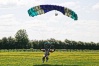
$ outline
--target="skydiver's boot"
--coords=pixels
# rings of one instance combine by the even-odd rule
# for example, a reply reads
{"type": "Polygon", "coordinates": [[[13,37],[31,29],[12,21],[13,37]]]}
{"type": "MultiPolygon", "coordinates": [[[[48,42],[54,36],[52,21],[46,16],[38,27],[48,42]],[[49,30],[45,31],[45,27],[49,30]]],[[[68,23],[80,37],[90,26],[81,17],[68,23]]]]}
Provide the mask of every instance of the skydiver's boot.
{"type": "Polygon", "coordinates": [[[47,63],[49,58],[47,57],[46,57],[46,61],[47,63]]]}
{"type": "Polygon", "coordinates": [[[45,57],[42,58],[43,64],[45,60],[45,57]]]}

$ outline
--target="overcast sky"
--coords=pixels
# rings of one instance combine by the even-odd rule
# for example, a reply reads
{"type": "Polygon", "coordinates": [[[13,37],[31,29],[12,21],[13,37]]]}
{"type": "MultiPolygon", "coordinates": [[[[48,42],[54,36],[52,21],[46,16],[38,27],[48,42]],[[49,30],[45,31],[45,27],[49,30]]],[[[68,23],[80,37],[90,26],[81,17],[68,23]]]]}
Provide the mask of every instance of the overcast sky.
{"type": "Polygon", "coordinates": [[[26,29],[29,39],[31,40],[38,39],[36,40],[47,39],[54,38],[58,40],[62,40],[66,39],[78,41],[83,41],[88,42],[92,41],[95,42],[99,42],[99,0],[0,0],[0,39],[4,38],[2,37],[7,37],[11,36],[14,37],[16,33],[19,29],[26,29]],[[59,16],[55,16],[55,11],[51,11],[45,14],[39,15],[35,17],[29,17],[28,13],[27,12],[28,9],[34,6],[41,5],[43,4],[49,4],[58,5],[70,8],[71,9],[76,12],[78,16],[78,20],[76,21],[68,17],[63,15],[62,13],[58,12],[57,11],[58,15],[59,16]]]}

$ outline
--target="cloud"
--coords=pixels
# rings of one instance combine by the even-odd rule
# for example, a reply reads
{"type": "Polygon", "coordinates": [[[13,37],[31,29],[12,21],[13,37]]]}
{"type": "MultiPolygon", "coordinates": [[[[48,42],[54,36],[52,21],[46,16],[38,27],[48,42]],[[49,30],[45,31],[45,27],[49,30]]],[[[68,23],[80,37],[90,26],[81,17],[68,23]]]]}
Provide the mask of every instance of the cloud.
{"type": "MultiPolygon", "coordinates": [[[[84,41],[91,41],[98,42],[99,35],[98,37],[99,30],[98,25],[99,27],[99,22],[96,20],[81,20],[72,25],[73,28],[74,26],[74,28],[73,32],[70,33],[73,33],[71,37],[71,39],[79,40],[84,41]]],[[[69,36],[70,36],[70,35],[69,34],[69,36]]]]}
{"type": "Polygon", "coordinates": [[[35,5],[33,6],[38,5],[44,2],[42,1],[35,2],[37,1],[35,0],[0,0],[0,8],[7,8],[18,7],[23,6],[21,7],[28,6],[32,6],[35,5]]]}
{"type": "Polygon", "coordinates": [[[0,6],[1,8],[5,8],[17,6],[18,0],[0,0],[0,6]]]}
{"type": "Polygon", "coordinates": [[[0,18],[0,24],[1,22],[0,26],[9,26],[13,25],[18,24],[16,19],[15,18],[14,14],[8,14],[4,15],[1,15],[0,18]]]}
{"type": "Polygon", "coordinates": [[[76,2],[74,2],[70,1],[72,2],[66,2],[62,4],[65,6],[75,6],[76,4],[76,2]]]}
{"type": "Polygon", "coordinates": [[[99,3],[97,3],[91,7],[93,8],[91,9],[95,10],[99,10],[99,3]]]}
{"type": "Polygon", "coordinates": [[[79,9],[80,7],[79,2],[77,1],[74,2],[72,1],[68,2],[66,2],[59,4],[65,7],[71,8],[74,9],[79,9]]]}
{"type": "Polygon", "coordinates": [[[20,24],[22,23],[18,22],[19,21],[15,18],[14,14],[8,14],[4,15],[1,15],[0,18],[0,38],[8,36],[14,36],[15,32],[20,29],[20,24]]]}

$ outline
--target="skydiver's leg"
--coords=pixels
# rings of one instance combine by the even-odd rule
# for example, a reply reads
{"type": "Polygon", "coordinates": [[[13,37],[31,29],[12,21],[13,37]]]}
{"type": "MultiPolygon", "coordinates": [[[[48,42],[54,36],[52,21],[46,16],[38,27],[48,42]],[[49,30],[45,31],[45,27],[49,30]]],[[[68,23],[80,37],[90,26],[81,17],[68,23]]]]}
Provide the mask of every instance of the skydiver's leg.
{"type": "Polygon", "coordinates": [[[42,59],[42,60],[44,64],[45,59],[45,55],[42,59]]]}
{"type": "Polygon", "coordinates": [[[45,53],[42,59],[43,63],[44,63],[46,55],[46,50],[45,53]]]}
{"type": "Polygon", "coordinates": [[[47,63],[49,58],[47,57],[50,55],[49,51],[47,51],[46,56],[46,61],[47,63]]]}
{"type": "Polygon", "coordinates": [[[48,59],[48,55],[46,58],[46,62],[47,62],[49,58],[48,59]]]}

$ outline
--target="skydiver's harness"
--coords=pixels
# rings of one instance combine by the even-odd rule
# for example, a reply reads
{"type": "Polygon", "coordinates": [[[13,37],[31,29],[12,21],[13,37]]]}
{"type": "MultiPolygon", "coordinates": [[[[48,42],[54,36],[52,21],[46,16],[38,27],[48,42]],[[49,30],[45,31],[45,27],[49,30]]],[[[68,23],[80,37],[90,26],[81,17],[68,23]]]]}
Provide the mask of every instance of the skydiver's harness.
{"type": "MultiPolygon", "coordinates": [[[[50,55],[49,51],[50,53],[52,46],[54,49],[54,45],[46,44],[44,45],[45,51],[45,57],[49,56],[50,55]]],[[[55,49],[54,50],[55,52],[55,49]]]]}

